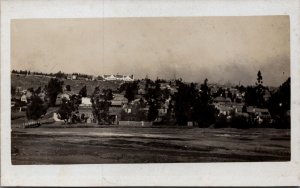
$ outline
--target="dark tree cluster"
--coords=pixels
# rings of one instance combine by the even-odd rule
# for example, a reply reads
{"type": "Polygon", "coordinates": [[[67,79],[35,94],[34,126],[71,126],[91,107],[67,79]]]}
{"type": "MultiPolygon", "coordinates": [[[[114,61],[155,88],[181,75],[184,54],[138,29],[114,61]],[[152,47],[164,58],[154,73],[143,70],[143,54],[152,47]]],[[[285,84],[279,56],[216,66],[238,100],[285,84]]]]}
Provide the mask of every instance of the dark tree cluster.
{"type": "Polygon", "coordinates": [[[43,102],[39,96],[35,95],[34,94],[31,98],[31,102],[27,105],[27,108],[26,115],[28,119],[38,120],[42,115],[46,114],[48,106],[43,102]]]}
{"type": "Polygon", "coordinates": [[[279,128],[290,128],[290,117],[291,99],[291,86],[290,84],[291,80],[289,77],[278,89],[278,90],[274,92],[271,96],[270,100],[268,102],[268,107],[271,114],[275,121],[275,126],[279,128]]]}
{"type": "Polygon", "coordinates": [[[128,100],[129,102],[135,99],[136,94],[137,96],[138,90],[138,81],[133,81],[135,82],[131,82],[127,83],[129,82],[124,83],[120,86],[119,91],[120,93],[125,91],[125,96],[128,100]]]}
{"type": "Polygon", "coordinates": [[[193,83],[189,85],[178,81],[179,88],[178,86],[178,91],[175,95],[175,112],[177,123],[180,125],[186,125],[188,121],[195,122],[200,127],[207,127],[214,123],[215,115],[216,112],[213,106],[210,104],[211,102],[208,85],[207,84],[208,80],[206,78],[204,82],[201,86],[200,93],[196,89],[196,85],[193,83]]]}
{"type": "Polygon", "coordinates": [[[62,103],[58,111],[58,115],[59,114],[61,119],[65,121],[66,124],[70,119],[72,123],[75,123],[80,122],[80,118],[78,115],[78,108],[80,103],[81,105],[81,96],[76,95],[72,95],[70,98],[70,100],[68,100],[64,98],[62,99],[62,103]]]}
{"type": "Polygon", "coordinates": [[[79,91],[79,95],[82,97],[87,97],[87,90],[86,85],[79,91]]]}
{"type": "Polygon", "coordinates": [[[265,101],[264,96],[265,93],[267,89],[263,84],[262,75],[260,71],[258,71],[257,76],[257,81],[255,85],[256,86],[250,86],[246,88],[245,101],[248,106],[265,107],[266,107],[267,101],[265,101]]]}
{"type": "Polygon", "coordinates": [[[101,92],[99,88],[100,87],[96,87],[93,94],[92,95],[92,99],[91,97],[92,103],[93,113],[94,115],[97,119],[99,124],[110,124],[109,109],[110,105],[111,107],[111,103],[110,101],[112,98],[112,91],[109,89],[105,89],[101,92]]]}
{"type": "Polygon", "coordinates": [[[58,94],[62,92],[62,90],[64,82],[59,80],[60,79],[52,78],[51,78],[46,87],[47,94],[49,98],[49,105],[51,106],[55,106],[56,101],[57,97],[58,94]]]}

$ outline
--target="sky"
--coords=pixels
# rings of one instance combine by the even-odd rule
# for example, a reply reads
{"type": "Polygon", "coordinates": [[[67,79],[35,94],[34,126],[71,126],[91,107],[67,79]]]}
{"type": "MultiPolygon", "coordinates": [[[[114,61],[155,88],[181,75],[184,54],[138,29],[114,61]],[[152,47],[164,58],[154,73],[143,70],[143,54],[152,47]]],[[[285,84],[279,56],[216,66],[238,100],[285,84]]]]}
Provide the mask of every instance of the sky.
{"type": "Polygon", "coordinates": [[[160,78],[167,79],[180,78],[188,82],[202,82],[207,77],[209,82],[222,84],[227,83],[250,85],[255,84],[258,70],[262,72],[264,84],[270,86],[280,86],[290,75],[290,25],[288,16],[252,16],[250,17],[166,17],[110,18],[58,19],[19,19],[11,21],[11,69],[54,73],[60,71],[68,73],[76,72],[95,75],[116,74],[133,75],[137,78],[143,78],[147,75],[153,79],[160,78]]]}

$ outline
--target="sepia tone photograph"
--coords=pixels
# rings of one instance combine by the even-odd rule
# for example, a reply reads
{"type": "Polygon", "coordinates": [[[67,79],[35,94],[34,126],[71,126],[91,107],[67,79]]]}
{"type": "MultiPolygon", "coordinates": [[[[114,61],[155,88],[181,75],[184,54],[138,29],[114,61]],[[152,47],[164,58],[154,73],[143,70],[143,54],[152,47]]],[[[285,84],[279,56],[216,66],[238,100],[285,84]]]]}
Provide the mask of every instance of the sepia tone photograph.
{"type": "Polygon", "coordinates": [[[13,19],[11,23],[11,164],[17,165],[141,163],[191,163],[214,162],[283,162],[291,160],[291,124],[290,21],[289,16],[219,16],[209,17],[199,16],[197,17],[143,17],[99,18],[13,19]]]}

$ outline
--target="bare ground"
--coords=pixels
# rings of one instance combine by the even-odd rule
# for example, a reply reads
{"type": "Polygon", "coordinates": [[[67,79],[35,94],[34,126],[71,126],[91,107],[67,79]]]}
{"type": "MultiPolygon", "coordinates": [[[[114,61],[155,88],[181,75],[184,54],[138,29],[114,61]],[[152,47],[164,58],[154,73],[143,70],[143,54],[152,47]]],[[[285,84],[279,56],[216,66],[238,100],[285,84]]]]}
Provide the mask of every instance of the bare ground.
{"type": "Polygon", "coordinates": [[[290,130],[274,129],[248,129],[244,130],[236,129],[211,129],[189,128],[149,128],[127,127],[105,127],[103,128],[47,128],[25,129],[13,129],[12,134],[12,163],[17,165],[22,164],[90,164],[113,163],[163,163],[186,162],[244,162],[249,161],[253,162],[264,161],[290,161],[290,130]]]}

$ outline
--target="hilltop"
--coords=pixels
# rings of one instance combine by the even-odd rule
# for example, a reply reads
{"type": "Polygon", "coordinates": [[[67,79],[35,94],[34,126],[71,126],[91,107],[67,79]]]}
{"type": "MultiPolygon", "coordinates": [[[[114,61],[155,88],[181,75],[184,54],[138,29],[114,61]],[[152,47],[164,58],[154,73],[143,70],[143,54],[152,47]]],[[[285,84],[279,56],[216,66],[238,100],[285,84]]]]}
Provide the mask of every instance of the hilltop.
{"type": "MultiPolygon", "coordinates": [[[[94,81],[88,80],[74,80],[62,79],[60,80],[64,81],[64,85],[70,85],[73,92],[78,93],[83,86],[86,85],[87,89],[87,94],[90,95],[94,91],[95,87],[99,86],[100,89],[105,89],[109,88],[113,90],[116,90],[122,82],[120,81],[102,81],[92,80],[94,81]]],[[[36,89],[39,87],[43,87],[48,84],[49,80],[51,79],[50,77],[33,75],[29,75],[25,76],[26,75],[20,75],[12,74],[11,77],[11,85],[15,87],[20,87],[23,89],[33,88],[36,89]]]]}

